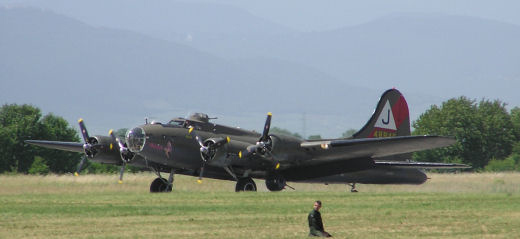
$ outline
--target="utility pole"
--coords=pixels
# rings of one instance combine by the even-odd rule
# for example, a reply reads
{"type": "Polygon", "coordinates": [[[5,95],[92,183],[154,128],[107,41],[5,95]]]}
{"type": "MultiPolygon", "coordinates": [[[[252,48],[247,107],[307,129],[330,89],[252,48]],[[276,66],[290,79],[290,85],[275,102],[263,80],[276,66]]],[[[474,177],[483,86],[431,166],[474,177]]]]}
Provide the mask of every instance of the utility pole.
{"type": "Polygon", "coordinates": [[[302,119],[302,133],[303,135],[302,134],[303,139],[306,139],[306,114],[307,113],[303,112],[302,119]]]}

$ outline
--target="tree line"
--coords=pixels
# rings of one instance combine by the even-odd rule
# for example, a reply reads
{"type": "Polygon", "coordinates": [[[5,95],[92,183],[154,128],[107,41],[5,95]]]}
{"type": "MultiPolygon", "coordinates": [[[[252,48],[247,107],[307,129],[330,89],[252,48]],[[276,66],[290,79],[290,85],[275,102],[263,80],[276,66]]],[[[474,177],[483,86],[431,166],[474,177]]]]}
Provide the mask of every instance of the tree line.
{"type": "MultiPolygon", "coordinates": [[[[83,154],[71,152],[55,150],[32,146],[24,143],[24,140],[47,140],[60,141],[79,142],[80,140],[78,132],[68,124],[64,118],[55,115],[51,113],[44,116],[39,108],[29,105],[5,104],[0,109],[0,173],[22,173],[45,174],[50,172],[59,174],[75,172],[83,154]]],[[[104,165],[88,161],[83,172],[90,173],[119,172],[119,167],[112,165],[104,165]]]]}
{"type": "Polygon", "coordinates": [[[484,99],[478,102],[464,97],[459,97],[443,102],[440,106],[434,105],[413,122],[413,135],[442,135],[455,137],[456,143],[452,146],[444,148],[414,153],[414,160],[419,161],[463,163],[470,165],[474,171],[520,171],[520,108],[516,107],[508,111],[505,103],[498,100],[488,100],[484,99]]]}
{"type": "MultiPolygon", "coordinates": [[[[466,97],[459,97],[445,101],[440,106],[434,105],[413,122],[413,135],[441,135],[455,137],[456,143],[452,146],[444,148],[414,153],[413,160],[432,162],[461,163],[471,165],[473,171],[520,171],[520,108],[516,107],[508,111],[505,103],[498,100],[488,100],[484,99],[478,102],[466,97]]],[[[60,174],[74,172],[83,154],[61,151],[26,145],[23,140],[48,140],[80,142],[79,133],[68,124],[66,120],[51,113],[43,116],[41,110],[31,105],[4,104],[0,109],[0,173],[38,173],[43,174],[51,172],[60,174]]],[[[84,172],[88,173],[119,172],[117,166],[94,163],[89,161],[84,172]]],[[[298,133],[293,133],[285,129],[273,127],[270,133],[279,134],[284,134],[302,138],[298,133]]],[[[341,134],[344,138],[348,137],[356,131],[350,129],[341,134]]],[[[321,139],[321,135],[310,135],[309,139],[321,139]]],[[[123,134],[127,129],[119,129],[116,134],[123,134]]],[[[137,168],[129,168],[134,172],[137,168]]]]}

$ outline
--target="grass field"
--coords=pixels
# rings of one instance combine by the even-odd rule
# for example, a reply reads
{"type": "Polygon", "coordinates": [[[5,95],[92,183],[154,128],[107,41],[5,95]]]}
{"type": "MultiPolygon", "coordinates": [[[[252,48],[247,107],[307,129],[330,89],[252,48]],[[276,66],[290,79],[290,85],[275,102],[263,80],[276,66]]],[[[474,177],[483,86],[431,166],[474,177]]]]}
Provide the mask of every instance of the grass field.
{"type": "Polygon", "coordinates": [[[197,184],[194,177],[176,176],[173,193],[152,194],[148,192],[150,182],[155,178],[152,174],[125,174],[125,181],[121,186],[117,182],[118,175],[91,175],[76,177],[69,175],[55,176],[0,175],[0,238],[308,238],[307,216],[315,200],[323,200],[322,212],[325,228],[337,238],[520,238],[520,174],[428,174],[432,179],[423,185],[404,186],[358,185],[359,193],[350,193],[345,185],[290,184],[297,189],[274,193],[268,192],[261,180],[256,180],[259,192],[234,193],[234,182],[205,179],[202,185],[197,184]]]}

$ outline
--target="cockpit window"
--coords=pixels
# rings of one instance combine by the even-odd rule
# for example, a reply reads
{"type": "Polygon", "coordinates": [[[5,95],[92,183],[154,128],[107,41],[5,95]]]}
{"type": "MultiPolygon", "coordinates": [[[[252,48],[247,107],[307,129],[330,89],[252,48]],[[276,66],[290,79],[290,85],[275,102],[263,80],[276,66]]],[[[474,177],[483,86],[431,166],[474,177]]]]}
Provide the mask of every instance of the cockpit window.
{"type": "Polygon", "coordinates": [[[173,126],[177,126],[182,127],[184,123],[184,121],[176,120],[172,120],[167,124],[173,126]]]}

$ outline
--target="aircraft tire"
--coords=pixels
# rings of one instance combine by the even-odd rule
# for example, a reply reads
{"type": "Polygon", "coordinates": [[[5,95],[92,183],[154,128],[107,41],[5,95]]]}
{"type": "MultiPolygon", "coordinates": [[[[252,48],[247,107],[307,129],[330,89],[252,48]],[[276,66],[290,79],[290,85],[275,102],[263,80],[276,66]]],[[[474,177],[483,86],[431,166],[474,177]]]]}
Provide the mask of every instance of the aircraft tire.
{"type": "Polygon", "coordinates": [[[238,179],[235,190],[236,192],[245,191],[257,191],[257,189],[256,185],[254,181],[251,177],[246,177],[248,178],[242,178],[238,179]]]}
{"type": "Polygon", "coordinates": [[[162,178],[157,178],[151,183],[150,188],[150,192],[154,193],[161,192],[171,192],[172,190],[172,186],[168,184],[166,180],[162,178]]]}
{"type": "Polygon", "coordinates": [[[269,191],[280,191],[284,189],[286,184],[286,181],[284,177],[280,175],[276,174],[275,174],[267,177],[265,181],[267,187],[269,191]]]}

